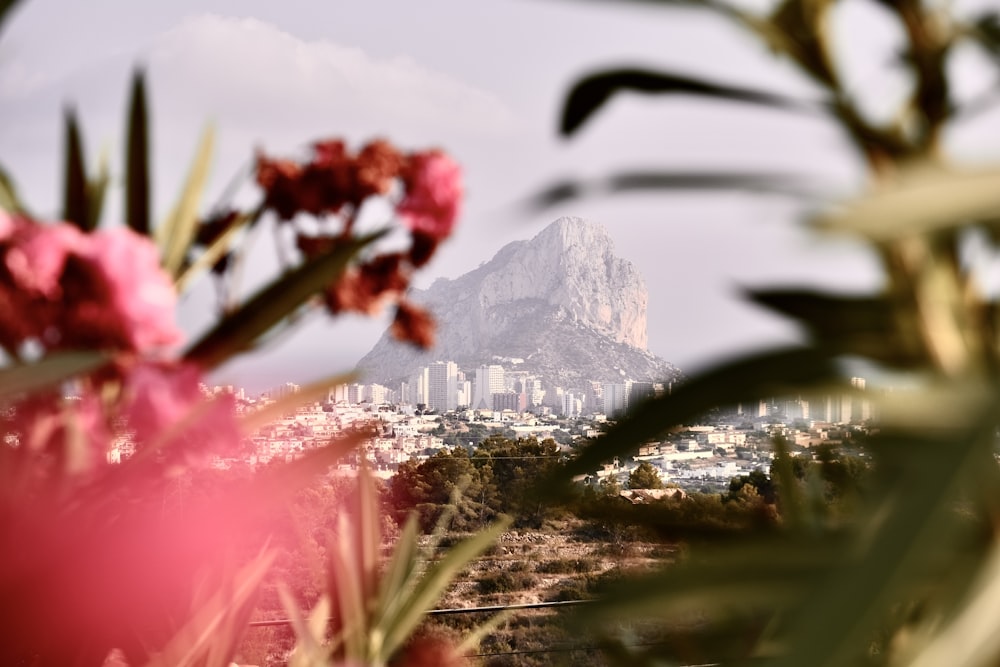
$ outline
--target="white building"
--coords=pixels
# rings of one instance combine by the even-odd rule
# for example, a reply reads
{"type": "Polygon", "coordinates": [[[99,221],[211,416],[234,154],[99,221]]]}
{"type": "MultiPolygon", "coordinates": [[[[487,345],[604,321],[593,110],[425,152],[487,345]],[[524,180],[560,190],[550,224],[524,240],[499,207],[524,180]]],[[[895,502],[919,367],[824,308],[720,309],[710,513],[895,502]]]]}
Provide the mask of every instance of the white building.
{"type": "Polygon", "coordinates": [[[603,409],[604,414],[609,418],[617,418],[623,416],[627,403],[627,399],[626,384],[605,383],[602,387],[603,409]]]}
{"type": "Polygon", "coordinates": [[[489,409],[492,405],[492,394],[506,391],[504,368],[499,365],[482,365],[476,371],[474,391],[470,405],[474,409],[489,409]]]}
{"type": "Polygon", "coordinates": [[[438,361],[427,368],[427,406],[439,413],[455,410],[457,406],[457,363],[450,361],[444,362],[438,361]]]}

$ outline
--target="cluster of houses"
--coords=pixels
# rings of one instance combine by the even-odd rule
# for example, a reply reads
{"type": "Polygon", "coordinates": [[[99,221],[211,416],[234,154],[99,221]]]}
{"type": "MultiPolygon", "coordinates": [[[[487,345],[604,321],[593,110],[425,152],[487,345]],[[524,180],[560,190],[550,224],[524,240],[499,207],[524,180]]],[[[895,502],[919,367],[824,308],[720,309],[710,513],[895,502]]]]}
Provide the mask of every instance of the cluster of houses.
{"type": "MultiPolygon", "coordinates": [[[[238,462],[252,466],[291,460],[345,432],[367,430],[371,433],[362,453],[381,476],[391,476],[398,465],[406,461],[426,459],[445,447],[446,423],[480,424],[487,429],[501,429],[518,437],[546,438],[566,427],[566,421],[543,414],[519,412],[509,409],[467,409],[447,413],[447,421],[441,414],[425,413],[410,405],[365,402],[335,401],[329,399],[302,405],[246,435],[243,451],[231,459],[217,458],[212,464],[225,469],[238,462]]],[[[759,417],[751,420],[739,412],[716,424],[695,425],[670,433],[661,440],[641,445],[632,460],[623,463],[615,458],[588,478],[596,483],[613,476],[625,483],[630,472],[641,462],[648,462],[658,470],[662,480],[688,488],[724,484],[731,478],[758,469],[769,471],[772,454],[770,444],[775,435],[785,438],[793,450],[850,438],[852,425],[759,417]]],[[[242,391],[229,387],[204,388],[205,395],[233,392],[240,414],[249,415],[298,390],[295,385],[286,384],[251,400],[242,391]]],[[[574,438],[598,438],[607,419],[603,413],[574,419],[574,438]]],[[[109,454],[109,462],[120,462],[133,454],[135,445],[127,431],[119,436],[109,454]]]]}

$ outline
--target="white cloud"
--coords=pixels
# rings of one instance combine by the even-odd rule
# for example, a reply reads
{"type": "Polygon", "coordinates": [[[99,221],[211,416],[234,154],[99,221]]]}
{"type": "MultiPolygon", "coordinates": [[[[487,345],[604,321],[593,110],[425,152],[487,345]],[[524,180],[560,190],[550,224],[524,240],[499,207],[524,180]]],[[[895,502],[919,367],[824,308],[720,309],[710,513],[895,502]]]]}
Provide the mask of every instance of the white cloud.
{"type": "Polygon", "coordinates": [[[495,96],[441,73],[427,69],[407,57],[379,60],[361,50],[324,40],[306,41],[255,18],[237,18],[207,14],[192,17],[157,38],[148,55],[151,73],[164,104],[182,112],[185,107],[202,116],[210,112],[226,125],[250,119],[261,130],[278,124],[304,137],[314,128],[353,133],[402,132],[416,136],[458,133],[500,133],[511,127],[513,116],[495,96]]]}

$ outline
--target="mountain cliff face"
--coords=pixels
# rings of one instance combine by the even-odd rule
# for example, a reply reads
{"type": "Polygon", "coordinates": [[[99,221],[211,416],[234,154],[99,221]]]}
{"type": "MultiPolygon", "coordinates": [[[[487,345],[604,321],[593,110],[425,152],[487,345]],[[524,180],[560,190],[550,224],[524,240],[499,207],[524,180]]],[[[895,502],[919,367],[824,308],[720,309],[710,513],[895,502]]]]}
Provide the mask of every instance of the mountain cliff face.
{"type": "Polygon", "coordinates": [[[413,293],[413,300],[430,308],[438,323],[437,346],[426,354],[396,342],[386,334],[358,364],[369,381],[390,382],[407,377],[418,368],[438,360],[454,360],[462,367],[493,363],[499,358],[524,359],[516,368],[538,374],[552,384],[572,388],[587,380],[620,381],[625,379],[663,381],[678,375],[676,368],[646,352],[647,337],[646,326],[647,293],[643,279],[631,263],[615,255],[612,241],[604,227],[579,218],[564,217],[553,223],[529,241],[514,242],[501,249],[491,261],[454,280],[440,279],[427,290],[413,293]]]}

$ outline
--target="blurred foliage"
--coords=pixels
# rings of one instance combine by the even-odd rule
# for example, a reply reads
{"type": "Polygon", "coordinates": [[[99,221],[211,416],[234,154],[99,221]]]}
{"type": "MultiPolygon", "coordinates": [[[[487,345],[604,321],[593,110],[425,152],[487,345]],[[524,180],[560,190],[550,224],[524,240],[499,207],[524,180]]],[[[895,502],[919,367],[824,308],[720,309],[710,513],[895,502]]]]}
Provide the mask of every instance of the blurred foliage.
{"type": "MultiPolygon", "coordinates": [[[[997,99],[994,90],[963,108],[952,95],[952,62],[958,47],[973,46],[1000,69],[1000,31],[995,10],[958,15],[950,5],[912,0],[871,2],[900,25],[903,39],[893,54],[879,54],[910,79],[909,93],[887,122],[869,119],[841,75],[835,47],[854,48],[848,40],[834,45],[828,30],[831,14],[844,4],[833,0],[780,0],[763,14],[718,0],[669,0],[643,3],[700,8],[753,34],[777,57],[792,64],[819,88],[819,98],[807,99],[732,83],[640,68],[603,69],[582,77],[566,95],[559,132],[568,137],[582,132],[608,101],[621,94],[692,95],[728,104],[764,106],[778,113],[812,114],[838,126],[867,169],[868,188],[855,200],[838,204],[823,201],[808,222],[820,235],[849,234],[867,243],[881,260],[886,287],[864,296],[787,287],[749,291],[749,299],[800,323],[806,344],[718,363],[621,422],[572,462],[560,479],[589,471],[715,406],[753,399],[848,389],[841,363],[846,357],[865,359],[878,369],[908,371],[913,390],[873,398],[881,427],[864,445],[872,470],[851,459],[821,450],[817,464],[805,466],[779,451],[769,480],[735,480],[728,498],[775,494],[781,521],[741,531],[734,541],[694,540],[687,562],[618,586],[602,602],[578,614],[580,627],[607,637],[608,654],[629,665],[677,662],[788,665],[987,665],[1000,660],[996,619],[987,609],[996,603],[1000,485],[995,450],[1000,400],[997,304],[963,254],[963,245],[975,239],[996,239],[1000,217],[1000,169],[956,166],[942,141],[948,131],[997,99]],[[620,628],[637,619],[659,618],[679,639],[669,646],[634,647],[620,628]],[[851,499],[830,512],[830,494],[851,499]]],[[[747,189],[807,194],[798,180],[753,170],[741,173],[626,172],[596,182],[564,181],[546,188],[532,199],[538,207],[594,193],[641,189],[747,189]]]]}
{"type": "MultiPolygon", "coordinates": [[[[71,106],[64,114],[61,222],[33,218],[8,172],[0,167],[0,530],[0,614],[5,624],[0,665],[89,667],[110,662],[166,667],[230,665],[261,595],[275,603],[274,576],[295,579],[296,595],[284,592],[300,643],[292,664],[328,665],[348,657],[381,666],[403,651],[459,651],[457,646],[420,642],[410,634],[458,570],[495,538],[501,523],[461,543],[424,571],[417,560],[416,524],[384,534],[371,479],[362,473],[357,493],[330,492],[323,484],[331,468],[370,435],[364,428],[318,444],[293,460],[250,471],[241,460],[249,436],[262,426],[319,399],[350,376],[331,376],[240,417],[232,394],[210,395],[203,383],[210,371],[263,345],[311,311],[377,313],[389,305],[397,309],[392,334],[422,348],[433,343],[433,319],[404,298],[413,274],[428,263],[457,222],[463,195],[460,167],[439,149],[405,152],[378,138],[354,152],[336,138],[316,142],[303,162],[257,155],[255,167],[234,186],[254,175],[258,205],[242,211],[229,206],[229,192],[205,215],[203,206],[213,154],[214,131],[208,126],[196,146],[189,173],[168,215],[155,223],[152,193],[149,109],[144,72],[136,71],[132,79],[125,131],[123,171],[112,176],[107,155],[92,164],[79,118],[71,106]],[[217,319],[183,352],[176,320],[177,296],[211,275],[220,298],[217,319]],[[272,224],[280,269],[247,298],[238,293],[239,265],[251,248],[251,228],[272,224]],[[374,232],[359,233],[354,225],[372,197],[387,203],[374,232]],[[106,193],[121,190],[123,225],[101,225],[106,193]],[[324,546],[327,566],[310,569],[318,560],[294,557],[318,552],[324,546]],[[382,539],[399,539],[393,557],[384,560],[382,539]],[[298,610],[302,602],[317,605],[307,621],[298,610]],[[226,476],[207,469],[209,464],[235,467],[226,476]],[[303,506],[318,509],[326,517],[302,517],[303,506]],[[389,249],[380,241],[394,230],[397,242],[389,249]]],[[[0,23],[11,16],[15,1],[1,0],[0,23]]]]}
{"type": "Polygon", "coordinates": [[[306,618],[299,609],[298,602],[284,589],[285,607],[292,620],[298,641],[289,658],[289,666],[313,667],[353,662],[376,667],[385,665],[402,651],[401,661],[405,664],[447,664],[460,660],[462,648],[451,644],[406,642],[458,574],[477,556],[488,548],[509,523],[501,521],[455,545],[439,560],[431,561],[432,549],[443,534],[447,519],[440,522],[431,545],[426,551],[419,548],[416,516],[412,516],[405,524],[384,566],[381,557],[382,540],[379,504],[375,483],[364,467],[357,479],[357,489],[346,510],[338,513],[338,530],[328,540],[325,569],[326,589],[306,618]]]}

